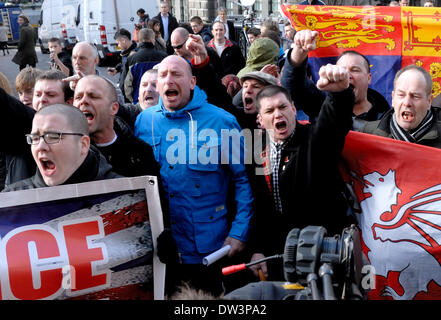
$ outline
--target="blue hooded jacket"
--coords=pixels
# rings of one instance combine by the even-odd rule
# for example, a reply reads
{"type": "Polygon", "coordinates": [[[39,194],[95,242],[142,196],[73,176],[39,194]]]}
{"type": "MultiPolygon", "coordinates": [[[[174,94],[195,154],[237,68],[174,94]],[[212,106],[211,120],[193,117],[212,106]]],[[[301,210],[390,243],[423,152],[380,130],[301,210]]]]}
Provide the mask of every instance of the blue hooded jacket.
{"type": "Polygon", "coordinates": [[[196,86],[190,102],[183,108],[177,111],[171,112],[165,110],[161,98],[158,104],[145,110],[138,115],[135,125],[135,135],[150,144],[153,148],[156,159],[161,166],[160,173],[169,203],[172,234],[176,242],[182,263],[191,264],[202,263],[202,258],[221,247],[227,235],[243,242],[247,241],[249,230],[249,224],[253,211],[252,207],[253,197],[244,164],[245,147],[241,129],[233,115],[207,102],[206,93],[196,86]],[[229,187],[234,189],[237,212],[230,228],[227,216],[227,195],[229,187]]]}

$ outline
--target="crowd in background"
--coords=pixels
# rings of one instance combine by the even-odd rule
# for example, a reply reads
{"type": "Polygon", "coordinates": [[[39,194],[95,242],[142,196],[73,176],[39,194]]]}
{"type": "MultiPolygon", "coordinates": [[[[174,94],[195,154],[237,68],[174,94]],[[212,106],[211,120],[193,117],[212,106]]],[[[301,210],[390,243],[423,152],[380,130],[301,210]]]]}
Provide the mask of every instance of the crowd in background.
{"type": "MultiPolygon", "coordinates": [[[[278,21],[268,19],[246,32],[250,43],[246,56],[238,45],[234,24],[227,19],[225,8],[219,8],[217,18],[209,25],[196,16],[180,24],[171,13],[169,2],[162,1],[157,16],[149,17],[141,7],[137,12],[139,20],[133,33],[121,28],[115,35],[121,57],[120,64],[108,68],[108,75],[118,75],[118,82],[114,83],[96,69],[99,59],[96,48],[88,42],[77,43],[70,55],[56,37],[49,41],[51,70],[36,70],[37,57],[34,49],[25,44],[36,43],[27,36],[26,17],[21,17],[20,44],[13,60],[21,70],[14,83],[18,96],[13,98],[8,80],[0,77],[0,103],[2,110],[0,130],[7,139],[0,140],[0,187],[4,192],[113,178],[146,175],[158,175],[165,228],[158,239],[157,255],[167,266],[167,295],[172,296],[183,281],[216,296],[227,295],[238,288],[260,279],[284,281],[283,266],[280,260],[262,261],[241,274],[224,277],[220,271],[224,266],[246,261],[257,261],[283,252],[286,235],[291,229],[314,225],[324,225],[330,234],[338,233],[352,222],[348,200],[338,166],[346,135],[350,129],[439,148],[441,139],[437,133],[439,108],[432,106],[431,78],[424,69],[414,66],[401,69],[394,81],[392,107],[381,94],[369,88],[371,77],[369,60],[357,51],[347,51],[338,58],[336,64],[322,66],[317,84],[311,81],[307,54],[314,49],[318,32],[307,30],[296,32],[288,21],[281,27],[278,21]],[[202,258],[226,245],[231,246],[227,257],[209,266],[202,265],[202,258]],[[223,145],[222,134],[226,130],[238,141],[231,150],[223,145]],[[252,135],[241,134],[247,129],[252,135]],[[197,150],[193,159],[192,148],[197,150]]],[[[3,40],[0,25],[0,49],[10,54],[3,40]]],[[[397,5],[407,5],[407,0],[401,0],[397,5]]],[[[434,5],[429,0],[423,6],[434,5]]]]}

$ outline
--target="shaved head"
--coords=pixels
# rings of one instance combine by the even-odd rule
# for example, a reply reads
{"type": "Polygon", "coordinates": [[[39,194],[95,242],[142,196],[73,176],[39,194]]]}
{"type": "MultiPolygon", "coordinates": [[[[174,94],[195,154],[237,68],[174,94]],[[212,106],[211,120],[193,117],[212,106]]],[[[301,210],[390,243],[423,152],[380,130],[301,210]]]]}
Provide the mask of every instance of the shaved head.
{"type": "Polygon", "coordinates": [[[67,104],[54,104],[43,107],[35,114],[41,116],[57,114],[63,116],[67,121],[70,127],[69,129],[73,132],[77,132],[89,136],[89,130],[87,120],[84,114],[77,108],[67,104]]]}

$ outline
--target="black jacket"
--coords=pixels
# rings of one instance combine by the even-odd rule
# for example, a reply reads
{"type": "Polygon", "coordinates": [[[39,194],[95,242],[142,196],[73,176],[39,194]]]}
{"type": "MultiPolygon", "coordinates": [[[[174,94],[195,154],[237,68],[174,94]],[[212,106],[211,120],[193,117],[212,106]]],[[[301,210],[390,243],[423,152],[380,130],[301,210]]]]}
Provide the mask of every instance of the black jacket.
{"type": "Polygon", "coordinates": [[[152,148],[151,146],[135,136],[127,123],[118,117],[115,117],[114,126],[115,133],[117,134],[117,139],[113,144],[104,147],[100,146],[97,146],[98,150],[101,152],[112,167],[115,172],[123,176],[130,177],[145,175],[150,175],[159,176],[159,166],[155,159],[152,148]]]}
{"type": "Polygon", "coordinates": [[[250,246],[253,253],[262,253],[266,256],[283,253],[287,234],[293,228],[303,228],[309,225],[324,226],[330,236],[341,232],[348,224],[346,213],[347,208],[343,193],[343,182],[338,170],[341,152],[344,146],[345,138],[351,127],[352,120],[351,115],[354,102],[354,95],[351,89],[347,89],[342,92],[330,94],[326,98],[316,123],[312,125],[302,125],[297,122],[294,134],[282,151],[279,169],[279,187],[283,210],[282,214],[276,211],[272,191],[272,176],[263,174],[269,165],[269,145],[262,154],[262,163],[255,166],[256,172],[252,186],[256,205],[256,209],[253,222],[254,230],[250,238],[250,246]]]}
{"type": "Polygon", "coordinates": [[[163,60],[168,55],[163,52],[156,49],[152,43],[148,42],[139,43],[137,51],[126,58],[124,64],[121,68],[121,74],[119,84],[120,88],[124,89],[124,82],[126,78],[129,68],[137,63],[144,62],[159,62],[163,60]]]}
{"type": "MultiPolygon", "coordinates": [[[[225,47],[220,57],[224,73],[224,75],[231,74],[236,75],[241,69],[245,67],[246,60],[243,56],[239,46],[233,42],[227,39],[225,47]]],[[[206,45],[216,51],[213,39],[206,45]]]]}
{"type": "Polygon", "coordinates": [[[35,50],[35,46],[37,39],[37,37],[33,27],[28,23],[24,23],[20,28],[20,32],[19,41],[17,47],[17,51],[12,60],[12,61],[20,66],[28,64],[30,65],[34,65],[38,62],[38,58],[35,50]]]}
{"type": "Polygon", "coordinates": [[[121,59],[121,63],[117,64],[115,68],[120,74],[119,80],[118,82],[119,86],[124,96],[124,83],[125,77],[124,79],[123,74],[127,74],[126,66],[125,63],[127,59],[132,53],[133,52],[137,50],[137,43],[133,40],[132,43],[130,47],[126,50],[125,50],[120,53],[121,59]]]}
{"type": "MultiPolygon", "coordinates": [[[[434,118],[432,121],[432,125],[429,131],[417,142],[418,144],[436,148],[441,148],[441,108],[432,106],[431,108],[434,118]]],[[[389,109],[380,120],[375,121],[366,123],[364,127],[361,128],[360,132],[367,133],[390,138],[393,138],[391,134],[390,127],[390,120],[394,113],[394,109],[389,109]]]]}
{"type": "MultiPolygon", "coordinates": [[[[170,37],[171,39],[171,34],[178,26],[179,28],[179,24],[174,16],[170,13],[169,12],[168,19],[168,30],[169,38],[166,42],[167,46],[167,54],[170,55],[174,53],[174,51],[172,47],[171,46],[171,42],[170,37]]],[[[161,13],[154,17],[160,21],[160,31],[163,39],[165,40],[164,35],[164,27],[161,16],[161,13]]]]}
{"type": "Polygon", "coordinates": [[[32,128],[32,120],[35,114],[35,110],[25,105],[15,98],[9,95],[0,87],[0,111],[2,115],[0,118],[0,133],[4,138],[0,139],[0,152],[4,162],[4,170],[0,179],[8,184],[33,176],[36,170],[36,166],[32,156],[30,146],[26,143],[25,134],[30,133],[32,128]]]}
{"type": "MultiPolygon", "coordinates": [[[[295,67],[289,63],[289,59],[287,58],[282,75],[281,82],[282,86],[286,88],[290,93],[297,110],[303,110],[311,119],[315,119],[318,115],[321,107],[326,97],[326,93],[319,90],[311,79],[308,78],[307,73],[308,64],[306,59],[302,65],[295,67]]],[[[359,130],[365,122],[379,120],[383,114],[390,109],[389,103],[387,101],[380,93],[368,87],[367,98],[372,105],[371,109],[367,112],[358,116],[353,115],[353,130],[359,130]]],[[[287,56],[288,57],[292,51],[288,51],[287,56]]]]}
{"type": "MultiPolygon", "coordinates": [[[[68,184],[73,184],[92,181],[116,178],[122,177],[111,170],[113,169],[107,162],[100,152],[96,150],[92,145],[88,154],[83,162],[77,170],[73,173],[71,177],[64,182],[63,185],[68,184]]],[[[7,186],[2,192],[5,192],[21,190],[37,188],[48,187],[44,181],[38,169],[34,176],[7,186]]]]}
{"type": "MultiPolygon", "coordinates": [[[[69,76],[72,76],[74,73],[71,56],[67,51],[63,49],[58,55],[59,60],[64,64],[64,66],[68,68],[69,70],[69,76]]],[[[52,63],[51,61],[51,69],[60,70],[61,70],[54,62],[52,63]]]]}

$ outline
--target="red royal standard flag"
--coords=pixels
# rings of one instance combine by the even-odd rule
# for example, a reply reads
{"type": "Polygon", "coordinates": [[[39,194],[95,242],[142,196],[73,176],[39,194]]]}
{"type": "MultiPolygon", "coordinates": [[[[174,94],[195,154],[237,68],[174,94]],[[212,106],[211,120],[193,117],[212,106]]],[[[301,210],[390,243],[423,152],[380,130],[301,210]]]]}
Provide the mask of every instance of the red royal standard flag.
{"type": "Polygon", "coordinates": [[[361,232],[362,253],[369,266],[369,273],[373,273],[375,281],[360,283],[366,286],[368,299],[390,299],[399,300],[422,299],[441,299],[441,168],[441,150],[402,141],[351,131],[347,137],[342,156],[341,169],[345,182],[356,199],[353,211],[361,232]]]}
{"type": "Polygon", "coordinates": [[[381,93],[390,103],[395,73],[401,68],[410,64],[415,64],[423,67],[430,73],[434,83],[433,92],[435,98],[441,91],[441,30],[439,26],[441,18],[441,8],[433,7],[338,6],[316,6],[294,5],[282,5],[281,9],[297,31],[305,29],[315,30],[319,32],[316,50],[309,53],[309,63],[311,67],[314,82],[318,80],[318,71],[321,66],[328,63],[335,63],[337,57],[344,51],[353,50],[363,54],[367,57],[371,65],[372,81],[370,87],[381,93]]]}

